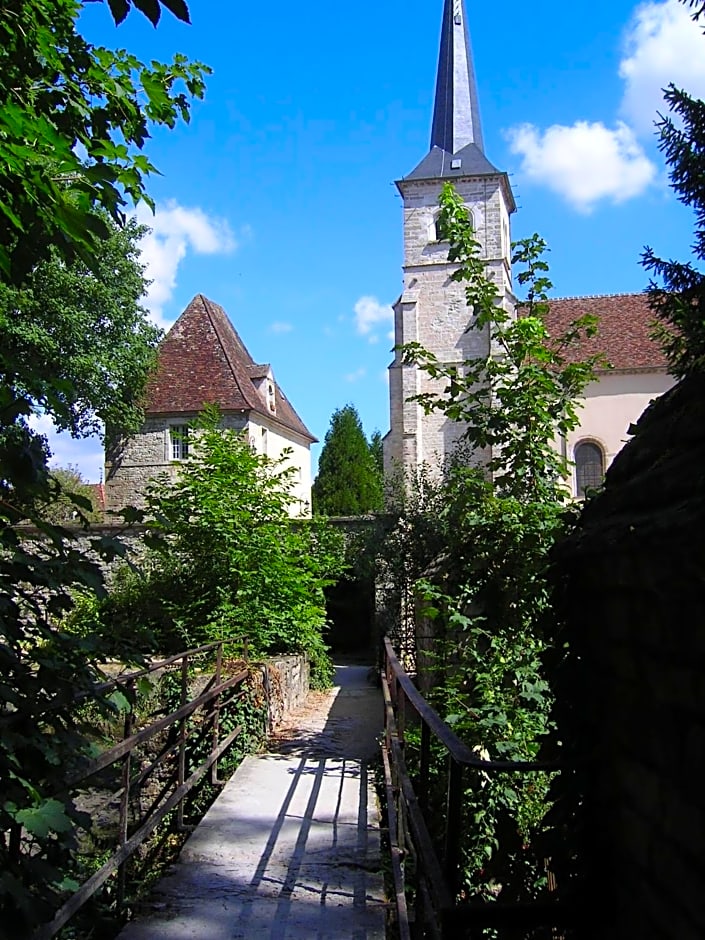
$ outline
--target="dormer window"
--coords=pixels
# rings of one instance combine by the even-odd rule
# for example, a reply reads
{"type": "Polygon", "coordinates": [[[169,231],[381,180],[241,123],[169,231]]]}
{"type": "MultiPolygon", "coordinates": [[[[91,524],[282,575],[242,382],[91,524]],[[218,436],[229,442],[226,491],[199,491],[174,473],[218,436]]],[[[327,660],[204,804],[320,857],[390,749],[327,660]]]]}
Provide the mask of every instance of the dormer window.
{"type": "Polygon", "coordinates": [[[276,413],[276,406],[275,387],[273,382],[270,379],[267,383],[267,404],[269,409],[272,413],[276,413]]]}

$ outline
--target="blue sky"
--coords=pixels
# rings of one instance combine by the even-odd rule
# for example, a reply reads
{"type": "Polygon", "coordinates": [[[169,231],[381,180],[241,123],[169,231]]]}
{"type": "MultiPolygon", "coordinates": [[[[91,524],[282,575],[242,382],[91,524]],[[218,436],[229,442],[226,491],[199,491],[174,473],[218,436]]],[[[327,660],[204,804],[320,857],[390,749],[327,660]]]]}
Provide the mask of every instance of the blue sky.
{"type": "MultiPolygon", "coordinates": [[[[199,291],[224,307],[256,361],[270,361],[278,381],[314,435],[323,440],[333,409],[353,402],[368,433],[389,428],[386,368],[390,361],[391,305],[401,288],[401,205],[393,181],[410,172],[427,152],[443,0],[389,0],[383,5],[362,0],[345,9],[317,0],[301,5],[192,2],[190,27],[166,14],[156,30],[137,12],[116,29],[103,2],[87,4],[81,27],[91,42],[127,48],[143,59],[168,59],[177,51],[211,65],[205,100],[194,105],[191,124],[155,133],[147,152],[162,173],[150,183],[158,214],[143,217],[155,229],[142,250],[153,284],[146,302],[157,322],[167,328],[199,291]]],[[[662,86],[672,80],[705,98],[705,40],[677,0],[637,4],[623,0],[596,0],[591,5],[558,3],[514,4],[499,23],[496,5],[467,0],[487,156],[510,176],[519,208],[513,219],[513,239],[538,232],[548,241],[555,296],[640,291],[647,281],[638,259],[646,243],[664,256],[685,258],[691,242],[692,216],[671,196],[653,128],[662,86]]],[[[56,465],[77,464],[87,479],[99,479],[103,453],[99,440],[75,442],[63,436],[50,439],[56,465]]]]}

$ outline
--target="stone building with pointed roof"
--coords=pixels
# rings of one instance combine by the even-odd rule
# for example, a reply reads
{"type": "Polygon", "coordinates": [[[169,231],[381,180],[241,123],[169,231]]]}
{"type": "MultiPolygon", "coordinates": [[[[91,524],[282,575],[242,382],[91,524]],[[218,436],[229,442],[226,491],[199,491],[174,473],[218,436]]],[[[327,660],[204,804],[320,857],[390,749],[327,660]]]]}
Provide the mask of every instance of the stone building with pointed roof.
{"type": "MultiPolygon", "coordinates": [[[[429,152],[413,170],[396,183],[403,200],[403,292],[394,307],[395,357],[389,367],[390,429],[384,440],[385,471],[401,470],[412,476],[425,466],[434,470],[453,452],[464,428],[438,412],[427,415],[410,397],[439,388],[420,368],[404,364],[398,347],[411,342],[419,343],[445,363],[459,365],[465,360],[490,354],[490,332],[468,329],[473,316],[465,301],[464,286],[450,278],[456,266],[448,262],[447,243],[439,241],[436,228],[439,196],[444,183],[451,181],[464,202],[482,251],[487,274],[494,281],[502,306],[512,314],[517,306],[512,283],[510,218],[516,207],[508,175],[493,165],[485,154],[465,0],[444,0],[440,47],[429,152]]],[[[575,465],[572,484],[575,496],[600,482],[605,469],[626,440],[628,429],[652,399],[674,384],[660,350],[649,336],[653,317],[643,294],[553,300],[548,320],[549,330],[556,335],[576,317],[588,313],[597,315],[600,325],[597,337],[588,341],[580,354],[605,353],[611,368],[603,370],[586,391],[580,427],[556,444],[575,465]]],[[[475,454],[478,464],[486,460],[487,454],[475,454]]]]}
{"type": "Polygon", "coordinates": [[[148,482],[161,474],[175,472],[179,462],[188,457],[190,429],[205,404],[217,404],[221,409],[224,427],[244,431],[257,452],[278,460],[286,449],[292,451],[288,458],[295,470],[292,513],[302,515],[310,514],[311,468],[310,447],[315,440],[274,378],[271,364],[256,364],[222,308],[198,293],[168,332],[159,349],[156,368],[146,388],[145,421],[139,433],[132,438],[111,442],[106,448],[105,485],[108,509],[119,509],[127,505],[142,506],[144,489],[148,482]]]}

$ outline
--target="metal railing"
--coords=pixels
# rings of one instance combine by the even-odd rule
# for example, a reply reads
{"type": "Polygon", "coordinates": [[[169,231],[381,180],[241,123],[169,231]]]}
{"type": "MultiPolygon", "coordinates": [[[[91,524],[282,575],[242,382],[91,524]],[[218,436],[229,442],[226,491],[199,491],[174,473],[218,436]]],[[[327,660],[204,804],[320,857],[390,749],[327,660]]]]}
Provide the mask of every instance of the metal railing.
{"type": "MultiPolygon", "coordinates": [[[[574,921],[574,911],[558,901],[537,901],[521,903],[459,901],[463,823],[462,806],[468,768],[486,774],[514,772],[558,771],[560,766],[552,762],[484,761],[459,739],[425,700],[399,662],[389,638],[385,638],[382,676],[385,716],[385,733],[382,747],[391,856],[400,940],[430,937],[440,940],[457,940],[464,937],[483,938],[487,928],[529,931],[538,928],[565,928],[574,921]],[[432,738],[438,741],[447,754],[447,781],[442,848],[439,856],[429,830],[429,780],[432,738]],[[405,731],[407,722],[420,729],[420,746],[414,786],[405,759],[405,731]],[[405,892],[405,858],[410,855],[415,859],[416,913],[413,932],[405,892]]],[[[559,929],[553,936],[563,936],[559,929]]]]}
{"type": "Polygon", "coordinates": [[[212,643],[176,655],[97,687],[93,696],[121,692],[132,706],[125,711],[122,739],[89,763],[76,778],[68,780],[60,795],[81,791],[106,793],[105,778],[119,780],[117,789],[107,789],[107,798],[100,804],[107,806],[119,801],[117,817],[117,845],[111,855],[58,910],[52,920],[35,931],[34,940],[50,940],[112,876],[117,875],[116,900],[118,909],[124,904],[126,883],[126,863],[170,812],[175,811],[177,828],[184,829],[184,799],[210,771],[210,783],[217,784],[218,761],[234,743],[243,727],[237,726],[221,737],[221,717],[223,710],[241,698],[248,670],[243,668],[223,679],[223,643],[212,643]],[[165,677],[172,676],[170,695],[171,703],[157,712],[161,716],[138,728],[134,707],[139,686],[152,676],[163,686],[165,677]],[[208,660],[210,669],[194,682],[193,666],[208,660]]]}

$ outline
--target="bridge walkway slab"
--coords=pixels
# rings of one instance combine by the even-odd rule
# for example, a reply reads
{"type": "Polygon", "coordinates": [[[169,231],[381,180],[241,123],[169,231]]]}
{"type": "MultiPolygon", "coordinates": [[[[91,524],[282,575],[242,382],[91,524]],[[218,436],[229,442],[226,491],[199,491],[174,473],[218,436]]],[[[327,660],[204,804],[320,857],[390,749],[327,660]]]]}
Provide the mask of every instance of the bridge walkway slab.
{"type": "Polygon", "coordinates": [[[367,666],[347,665],[337,667],[334,689],[324,693],[311,693],[305,709],[291,716],[275,735],[270,752],[245,759],[185,845],[173,870],[159,883],[144,916],[126,926],[118,940],[322,940],[384,940],[387,907],[380,860],[380,819],[371,766],[377,756],[383,709],[379,690],[369,682],[367,666]]]}

